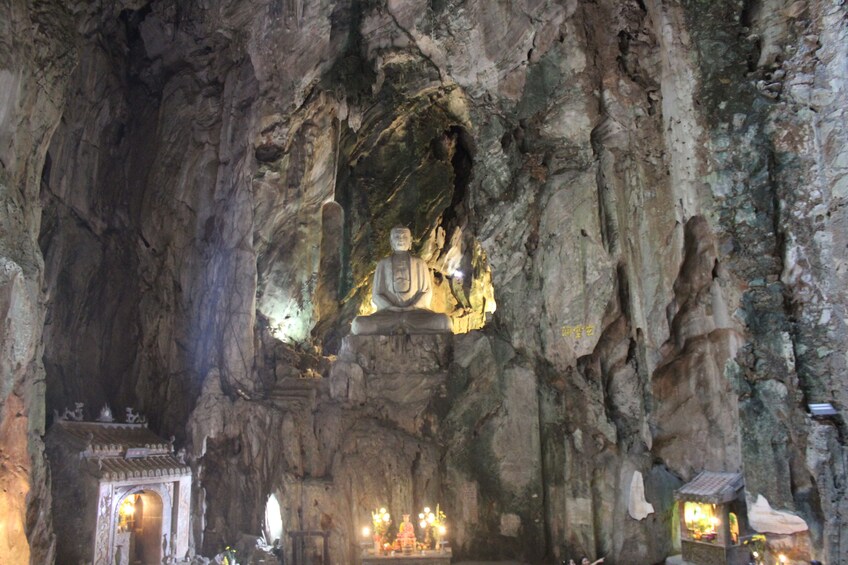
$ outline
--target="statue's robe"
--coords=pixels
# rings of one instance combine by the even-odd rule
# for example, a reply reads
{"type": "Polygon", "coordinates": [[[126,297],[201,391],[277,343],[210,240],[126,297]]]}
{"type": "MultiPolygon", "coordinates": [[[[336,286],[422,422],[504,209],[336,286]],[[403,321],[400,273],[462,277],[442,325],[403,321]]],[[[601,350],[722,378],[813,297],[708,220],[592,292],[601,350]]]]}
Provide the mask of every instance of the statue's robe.
{"type": "Polygon", "coordinates": [[[372,291],[372,303],[376,310],[393,309],[430,308],[432,297],[431,277],[428,266],[424,260],[407,253],[396,253],[391,256],[383,259],[376,266],[372,291]]]}

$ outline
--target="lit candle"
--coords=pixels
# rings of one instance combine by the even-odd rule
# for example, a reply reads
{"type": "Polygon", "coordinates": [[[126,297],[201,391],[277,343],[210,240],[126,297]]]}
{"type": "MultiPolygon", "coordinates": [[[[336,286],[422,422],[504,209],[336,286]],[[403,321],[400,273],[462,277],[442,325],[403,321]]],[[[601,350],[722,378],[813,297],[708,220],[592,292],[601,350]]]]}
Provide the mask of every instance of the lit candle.
{"type": "Polygon", "coordinates": [[[368,526],[364,526],[362,529],[362,536],[366,538],[367,538],[370,536],[371,532],[370,528],[368,526]]]}

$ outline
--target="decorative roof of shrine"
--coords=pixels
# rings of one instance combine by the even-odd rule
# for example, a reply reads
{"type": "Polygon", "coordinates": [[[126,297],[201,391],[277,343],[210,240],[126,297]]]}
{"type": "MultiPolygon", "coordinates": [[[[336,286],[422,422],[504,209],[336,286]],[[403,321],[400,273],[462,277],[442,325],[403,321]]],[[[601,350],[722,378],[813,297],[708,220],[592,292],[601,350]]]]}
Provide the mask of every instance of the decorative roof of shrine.
{"type": "Polygon", "coordinates": [[[134,458],[114,457],[106,457],[89,459],[89,468],[94,476],[111,481],[134,480],[152,478],[160,479],[164,477],[178,477],[191,475],[191,468],[175,455],[153,455],[134,458]]]}
{"type": "Polygon", "coordinates": [[[145,424],[89,422],[61,420],[55,423],[70,439],[70,443],[79,447],[86,457],[130,454],[131,458],[134,452],[140,455],[169,454],[173,451],[172,444],[164,440],[147,428],[145,424]]]}
{"type": "Polygon", "coordinates": [[[691,481],[679,489],[675,491],[675,498],[679,500],[716,504],[726,503],[736,499],[739,495],[739,491],[744,487],[744,477],[739,473],[726,473],[702,471],[691,481]]]}
{"type": "Polygon", "coordinates": [[[99,479],[109,481],[123,481],[130,480],[141,483],[159,481],[163,478],[177,478],[191,475],[191,470],[184,460],[183,453],[175,455],[172,442],[167,442],[148,429],[145,423],[90,422],[60,419],[56,422],[51,430],[54,437],[69,448],[72,453],[78,451],[83,460],[82,464],[87,471],[99,479]]]}

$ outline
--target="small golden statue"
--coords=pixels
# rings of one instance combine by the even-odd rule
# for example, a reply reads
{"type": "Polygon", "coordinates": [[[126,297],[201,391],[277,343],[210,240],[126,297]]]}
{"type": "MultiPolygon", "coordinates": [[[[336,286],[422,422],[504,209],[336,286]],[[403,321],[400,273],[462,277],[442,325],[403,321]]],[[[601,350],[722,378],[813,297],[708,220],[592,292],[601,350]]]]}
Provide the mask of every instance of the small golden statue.
{"type": "Polygon", "coordinates": [[[410,521],[410,514],[403,514],[403,522],[399,525],[398,530],[397,538],[400,543],[403,554],[410,554],[415,550],[416,538],[414,529],[414,525],[410,521]]]}

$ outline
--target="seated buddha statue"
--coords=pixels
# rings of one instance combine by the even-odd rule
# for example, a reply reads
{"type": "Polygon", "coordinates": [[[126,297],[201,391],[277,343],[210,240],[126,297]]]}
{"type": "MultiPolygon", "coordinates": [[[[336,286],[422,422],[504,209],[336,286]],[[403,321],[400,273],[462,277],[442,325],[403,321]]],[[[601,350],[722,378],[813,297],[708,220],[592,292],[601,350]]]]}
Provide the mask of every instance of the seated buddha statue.
{"type": "Polygon", "coordinates": [[[416,537],[415,535],[414,526],[410,521],[410,514],[403,514],[403,522],[399,525],[398,530],[397,539],[400,543],[401,549],[406,553],[411,553],[415,548],[416,537]]]}
{"type": "Polygon", "coordinates": [[[450,319],[447,315],[429,310],[432,297],[431,276],[429,268],[424,260],[410,253],[412,238],[410,230],[404,227],[396,227],[391,230],[390,240],[393,253],[379,262],[375,271],[372,292],[372,303],[377,311],[370,315],[357,317],[352,321],[351,334],[358,335],[424,334],[447,333],[451,331],[450,319]]]}

